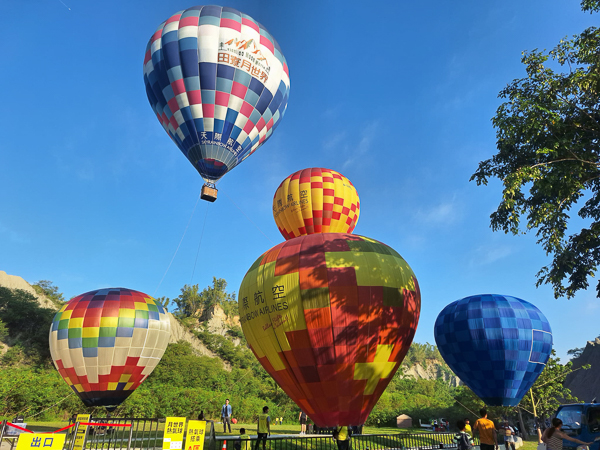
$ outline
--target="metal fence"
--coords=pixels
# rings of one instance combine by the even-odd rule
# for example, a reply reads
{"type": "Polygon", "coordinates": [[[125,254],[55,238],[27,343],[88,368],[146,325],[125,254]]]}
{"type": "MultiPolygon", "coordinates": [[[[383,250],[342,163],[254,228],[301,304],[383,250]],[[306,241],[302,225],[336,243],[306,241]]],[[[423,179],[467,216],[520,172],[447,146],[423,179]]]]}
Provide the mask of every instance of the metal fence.
{"type": "MultiPolygon", "coordinates": [[[[350,450],[389,450],[393,449],[406,450],[427,450],[456,448],[454,441],[454,433],[399,433],[390,435],[384,434],[360,434],[351,436],[350,445],[350,450]]],[[[322,435],[284,435],[280,436],[274,435],[268,438],[265,448],[269,450],[337,450],[336,442],[331,435],[324,434],[322,435]]],[[[240,437],[234,436],[215,436],[217,450],[237,450],[240,437]]],[[[250,437],[252,450],[256,448],[255,438],[250,437]]],[[[264,448],[261,442],[259,450],[264,448]]]]}
{"type": "MultiPolygon", "coordinates": [[[[165,418],[146,419],[124,418],[90,418],[85,444],[85,450],[162,450],[165,418]]],[[[400,433],[396,434],[356,434],[351,437],[350,450],[427,450],[455,448],[454,433],[400,433]]],[[[337,450],[337,444],[330,434],[318,435],[272,435],[266,440],[265,450],[337,450]]],[[[239,437],[234,435],[215,436],[214,423],[208,420],[204,450],[237,450],[242,447],[239,437]]],[[[66,432],[65,450],[73,450],[78,425],[72,419],[68,426],[58,431],[66,432]]],[[[8,423],[4,420],[0,425],[0,444],[4,438],[9,440],[12,449],[16,441],[16,437],[7,437],[8,423]]],[[[250,445],[253,450],[257,447],[256,437],[250,437],[250,445]]],[[[259,450],[264,448],[261,442],[259,450]]]]}

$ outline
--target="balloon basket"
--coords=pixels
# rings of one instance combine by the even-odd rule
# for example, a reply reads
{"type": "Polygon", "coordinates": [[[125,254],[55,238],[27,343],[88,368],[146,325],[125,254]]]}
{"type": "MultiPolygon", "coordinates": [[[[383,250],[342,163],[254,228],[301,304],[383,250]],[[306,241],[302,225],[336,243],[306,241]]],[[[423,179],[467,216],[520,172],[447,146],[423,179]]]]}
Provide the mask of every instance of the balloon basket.
{"type": "Polygon", "coordinates": [[[217,194],[218,190],[215,188],[205,184],[202,188],[201,191],[201,199],[211,202],[214,202],[217,198],[217,194]]]}

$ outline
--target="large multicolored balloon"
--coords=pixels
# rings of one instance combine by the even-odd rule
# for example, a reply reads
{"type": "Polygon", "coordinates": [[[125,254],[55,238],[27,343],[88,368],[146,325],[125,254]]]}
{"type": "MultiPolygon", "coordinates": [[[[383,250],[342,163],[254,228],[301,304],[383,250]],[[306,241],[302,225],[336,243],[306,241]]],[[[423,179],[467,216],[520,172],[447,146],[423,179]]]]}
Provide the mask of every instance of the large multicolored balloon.
{"type": "Polygon", "coordinates": [[[262,365],[288,395],[319,426],[362,425],[401,363],[414,337],[420,312],[420,292],[416,278],[406,261],[393,249],[375,240],[351,234],[324,233],[303,236],[286,241],[272,248],[257,259],[243,279],[238,299],[242,329],[251,348],[262,365]]]}
{"type": "Polygon", "coordinates": [[[125,288],[109,288],[92,291],[75,297],[60,309],[53,319],[49,338],[51,354],[56,368],[67,383],[87,406],[105,406],[110,411],[120,404],[141,384],[157,365],[164,353],[170,338],[170,322],[161,304],[146,294],[125,288]]]}
{"type": "Polygon", "coordinates": [[[229,7],[211,6],[196,6],[177,13],[160,25],[149,41],[144,60],[144,80],[149,101],[163,127],[182,152],[208,183],[214,183],[252,153],[269,138],[283,116],[286,109],[290,86],[288,65],[276,41],[264,27],[249,16],[229,7]]]}
{"type": "Polygon", "coordinates": [[[548,321],[541,311],[532,304],[518,298],[509,296],[488,294],[466,297],[452,303],[444,308],[437,318],[434,331],[436,343],[441,354],[448,365],[461,380],[489,406],[513,406],[517,405],[539,376],[548,360],[552,349],[552,333],[548,321]]]}
{"type": "Polygon", "coordinates": [[[358,220],[360,211],[360,202],[356,189],[348,179],[338,172],[332,170],[320,168],[308,168],[294,173],[289,176],[281,183],[276,192],[273,201],[273,215],[279,230],[285,239],[290,239],[302,235],[331,232],[351,233],[354,229],[358,220]]]}

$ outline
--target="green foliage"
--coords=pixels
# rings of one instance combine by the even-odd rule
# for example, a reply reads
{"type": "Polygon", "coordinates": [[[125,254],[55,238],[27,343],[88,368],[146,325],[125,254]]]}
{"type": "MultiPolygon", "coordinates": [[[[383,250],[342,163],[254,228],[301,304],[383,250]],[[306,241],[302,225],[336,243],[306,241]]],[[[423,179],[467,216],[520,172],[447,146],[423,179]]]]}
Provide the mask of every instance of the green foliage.
{"type": "Polygon", "coordinates": [[[45,280],[41,280],[31,286],[36,292],[36,293],[45,295],[57,308],[60,308],[65,302],[63,294],[59,292],[58,287],[54,285],[51,281],[45,280]]]}
{"type": "Polygon", "coordinates": [[[21,345],[23,357],[29,362],[36,364],[47,364],[51,361],[48,343],[48,335],[53,317],[56,311],[41,307],[33,295],[25,291],[17,289],[13,290],[0,286],[0,319],[8,330],[9,336],[12,343],[21,345]]]}
{"type": "MultiPolygon", "coordinates": [[[[600,258],[600,124],[600,30],[592,26],[570,39],[564,38],[553,50],[524,52],[522,60],[528,74],[525,78],[514,80],[498,95],[506,100],[498,109],[492,121],[497,133],[497,154],[490,159],[481,162],[471,179],[486,186],[490,178],[497,178],[503,182],[502,198],[497,210],[491,216],[491,225],[494,231],[517,234],[535,230],[538,242],[553,259],[551,263],[539,271],[537,285],[547,283],[553,286],[555,297],[573,297],[578,290],[587,288],[589,278],[595,275],[600,258]],[[584,221],[584,227],[568,236],[567,231],[569,225],[575,227],[571,218],[572,210],[584,221]],[[520,221],[524,216],[526,223],[523,228],[520,221]]],[[[583,0],[582,9],[590,12],[599,10],[599,2],[595,0],[583,0]]],[[[600,280],[596,290],[600,296],[600,280]]]]}
{"type": "Polygon", "coordinates": [[[206,310],[215,305],[220,305],[229,318],[238,315],[237,302],[235,298],[235,294],[230,294],[226,291],[227,283],[224,279],[213,277],[213,285],[205,288],[200,292],[198,285],[185,285],[181,290],[181,294],[173,300],[177,306],[176,315],[181,318],[186,317],[198,317],[206,310]]]}
{"type": "Polygon", "coordinates": [[[572,349],[571,349],[566,352],[568,353],[566,354],[571,355],[572,359],[574,359],[578,358],[582,354],[585,349],[585,347],[580,347],[572,349]]]}
{"type": "Polygon", "coordinates": [[[437,347],[429,343],[422,344],[414,342],[411,345],[403,362],[408,368],[416,364],[420,364],[426,368],[426,360],[434,360],[443,365],[445,364],[437,347]]]}
{"type": "Polygon", "coordinates": [[[599,12],[600,10],[600,1],[598,0],[584,0],[581,2],[582,10],[585,11],[589,11],[590,13],[595,12],[599,12]]]}
{"type": "Polygon", "coordinates": [[[162,297],[156,298],[155,300],[161,304],[165,310],[166,311],[168,312],[168,306],[170,302],[170,299],[164,296],[162,297]]]}
{"type": "Polygon", "coordinates": [[[0,340],[4,340],[8,335],[8,329],[2,320],[0,320],[0,340]]]}

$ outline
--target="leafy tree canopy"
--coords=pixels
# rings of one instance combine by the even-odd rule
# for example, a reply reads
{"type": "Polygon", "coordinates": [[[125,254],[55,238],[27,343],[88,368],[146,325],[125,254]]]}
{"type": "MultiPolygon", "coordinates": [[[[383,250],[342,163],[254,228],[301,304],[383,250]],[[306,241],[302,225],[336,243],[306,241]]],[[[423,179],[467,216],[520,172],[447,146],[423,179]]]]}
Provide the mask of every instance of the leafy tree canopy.
{"type": "Polygon", "coordinates": [[[177,306],[177,314],[180,318],[189,317],[198,317],[209,308],[215,305],[221,305],[228,316],[237,315],[238,311],[235,293],[231,294],[226,291],[227,283],[225,279],[213,277],[213,285],[207,287],[200,291],[198,285],[185,285],[181,290],[181,294],[173,300],[177,306]]]}
{"type": "Polygon", "coordinates": [[[59,288],[50,281],[46,280],[41,280],[31,285],[38,294],[43,294],[55,304],[55,305],[60,306],[65,302],[63,294],[59,292],[59,288]]]}
{"type": "Polygon", "coordinates": [[[26,291],[16,289],[14,290],[4,287],[0,287],[0,320],[7,330],[13,344],[19,344],[9,356],[2,359],[3,364],[20,362],[21,357],[25,356],[29,361],[35,364],[50,364],[50,354],[48,344],[48,334],[52,320],[56,311],[46,308],[42,308],[35,297],[26,291]]]}
{"type": "MultiPolygon", "coordinates": [[[[486,185],[491,178],[499,178],[503,184],[502,199],[497,209],[491,216],[492,229],[515,234],[536,230],[538,241],[553,260],[539,271],[537,285],[547,283],[553,286],[555,297],[573,297],[578,290],[588,288],[588,278],[594,276],[600,259],[600,29],[591,27],[570,39],[564,38],[553,50],[524,52],[522,59],[528,76],[512,81],[498,96],[506,100],[498,109],[492,121],[496,131],[498,152],[490,159],[481,162],[470,180],[486,185]],[[571,217],[575,213],[581,218],[575,224],[571,217]],[[569,224],[571,229],[581,227],[578,231],[567,234],[569,224]],[[525,218],[525,227],[520,223],[525,218]]],[[[596,12],[600,10],[600,0],[582,0],[583,11],[596,12]]],[[[600,280],[596,289],[600,297],[600,280]]]]}

